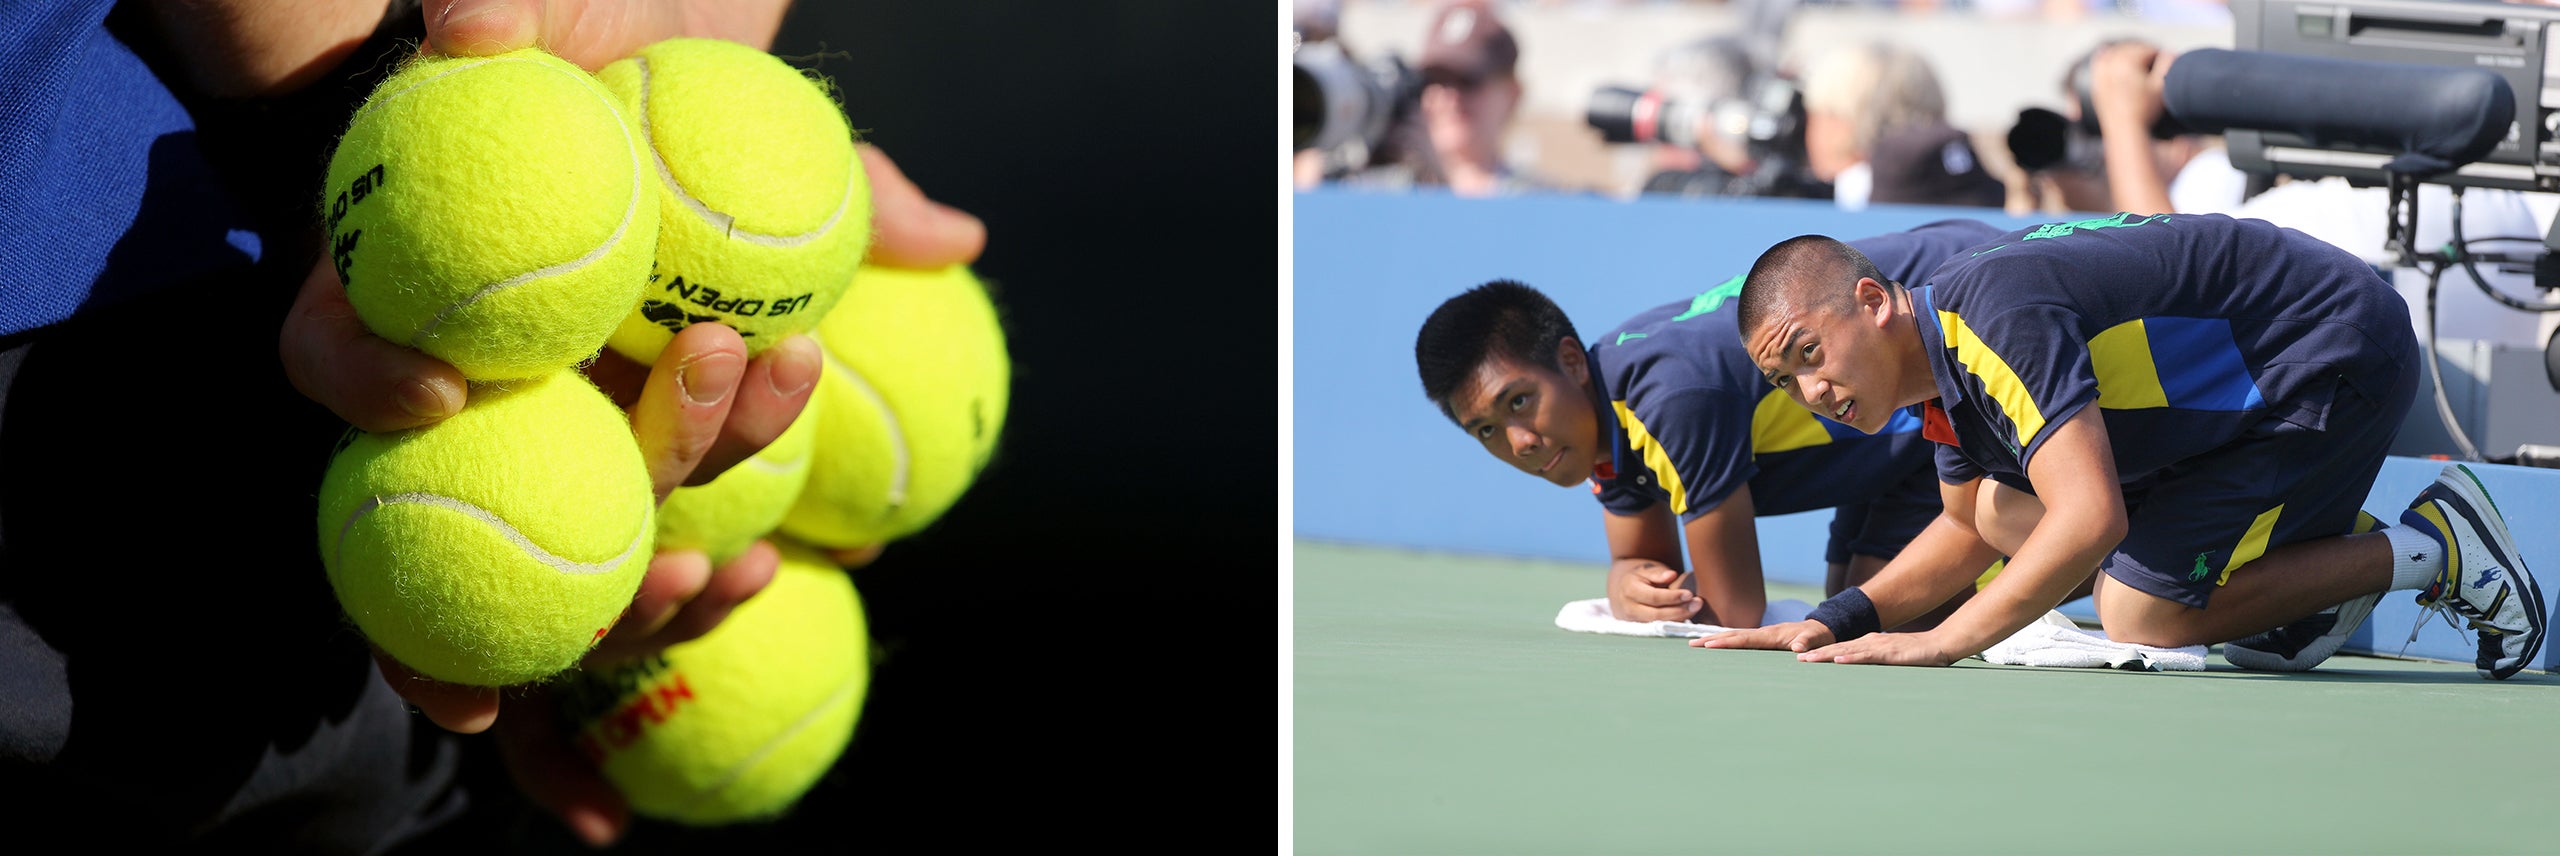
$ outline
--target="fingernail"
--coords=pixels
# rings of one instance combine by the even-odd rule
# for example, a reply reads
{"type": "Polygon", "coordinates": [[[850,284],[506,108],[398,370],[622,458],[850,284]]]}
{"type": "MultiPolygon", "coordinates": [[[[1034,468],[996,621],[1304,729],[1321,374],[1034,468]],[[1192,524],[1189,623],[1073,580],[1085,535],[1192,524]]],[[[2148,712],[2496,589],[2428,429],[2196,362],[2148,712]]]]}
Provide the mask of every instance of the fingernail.
{"type": "Polygon", "coordinates": [[[773,392],[778,396],[787,398],[797,396],[809,389],[818,381],[823,368],[818,344],[806,336],[794,335],[774,347],[778,353],[769,370],[768,380],[773,392]]]}
{"type": "Polygon", "coordinates": [[[723,352],[702,355],[684,364],[678,371],[677,384],[684,397],[695,405],[712,405],[721,402],[733,391],[742,373],[742,365],[737,355],[723,352]]]}
{"type": "Polygon", "coordinates": [[[425,379],[411,378],[402,383],[396,393],[400,406],[413,416],[431,420],[440,420],[450,415],[458,409],[456,399],[462,396],[455,395],[449,384],[425,379]]]}
{"type": "Polygon", "coordinates": [[[527,27],[531,22],[529,16],[517,16],[517,4],[511,0],[453,0],[436,19],[432,29],[440,36],[459,39],[459,44],[439,44],[438,48],[460,48],[459,53],[495,53],[532,43],[527,27]]]}
{"type": "Polygon", "coordinates": [[[572,830],[581,840],[592,847],[602,848],[612,843],[615,836],[610,820],[597,813],[582,811],[573,813],[565,819],[572,830]]]}

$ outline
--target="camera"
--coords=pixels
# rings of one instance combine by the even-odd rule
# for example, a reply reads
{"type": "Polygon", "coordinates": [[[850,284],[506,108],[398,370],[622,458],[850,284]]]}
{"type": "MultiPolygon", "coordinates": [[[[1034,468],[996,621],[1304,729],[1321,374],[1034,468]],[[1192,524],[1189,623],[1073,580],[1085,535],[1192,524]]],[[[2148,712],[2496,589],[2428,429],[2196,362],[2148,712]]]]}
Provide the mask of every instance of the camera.
{"type": "MultiPolygon", "coordinates": [[[[2022,170],[2034,172],[2057,168],[2097,171],[2104,166],[2103,146],[2092,89],[2092,63],[2096,50],[2076,61],[2065,78],[2065,85],[2079,112],[2076,121],[2048,108],[2032,107],[2022,110],[2006,136],[2013,159],[2022,170]]],[[[2149,129],[2152,139],[2167,140],[2194,132],[2164,109],[2149,129]]]]}
{"type": "Polygon", "coordinates": [[[1690,196],[1745,196],[1791,198],[1830,198],[1831,187],[1812,176],[1806,165],[1804,133],[1805,111],[1801,94],[1792,82],[1778,75],[1759,74],[1747,81],[1736,96],[1712,99],[1671,97],[1660,91],[1613,85],[1598,87],[1587,102],[1585,123],[1600,132],[1604,142],[1664,144],[1711,154],[1718,143],[1735,144],[1752,163],[1747,174],[1733,175],[1710,163],[1695,173],[1663,173],[1647,182],[1647,192],[1674,192],[1690,196]]]}
{"type": "Polygon", "coordinates": [[[1365,63],[1351,57],[1334,41],[1324,41],[1301,46],[1292,54],[1293,150],[1317,149],[1326,153],[1329,171],[1358,169],[1382,158],[1381,151],[1390,147],[1390,137],[1415,111],[1423,84],[1420,74],[1392,55],[1365,63]]]}

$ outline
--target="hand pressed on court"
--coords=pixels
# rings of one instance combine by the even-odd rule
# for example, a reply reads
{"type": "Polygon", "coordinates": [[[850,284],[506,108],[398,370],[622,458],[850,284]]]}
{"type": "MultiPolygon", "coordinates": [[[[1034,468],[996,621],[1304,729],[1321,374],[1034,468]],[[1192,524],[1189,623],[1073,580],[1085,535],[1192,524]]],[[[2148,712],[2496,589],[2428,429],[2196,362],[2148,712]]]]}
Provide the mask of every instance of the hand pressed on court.
{"type": "Polygon", "coordinates": [[[1817,621],[1801,620],[1747,629],[1735,630],[1690,640],[1691,647],[1712,648],[1790,650],[1802,653],[1831,644],[1834,637],[1829,627],[1817,621]]]}
{"type": "Polygon", "coordinates": [[[1614,617],[1621,620],[1641,622],[1658,621],[1688,621],[1704,608],[1705,602],[1692,590],[1689,575],[1659,564],[1651,564],[1639,567],[1632,567],[1611,575],[1610,607],[1614,617]]]}
{"type": "Polygon", "coordinates": [[[1854,640],[1826,645],[1799,654],[1797,659],[1802,662],[1830,662],[1834,663],[1921,666],[1947,666],[1962,658],[1949,653],[1933,633],[1872,633],[1854,640]]]}

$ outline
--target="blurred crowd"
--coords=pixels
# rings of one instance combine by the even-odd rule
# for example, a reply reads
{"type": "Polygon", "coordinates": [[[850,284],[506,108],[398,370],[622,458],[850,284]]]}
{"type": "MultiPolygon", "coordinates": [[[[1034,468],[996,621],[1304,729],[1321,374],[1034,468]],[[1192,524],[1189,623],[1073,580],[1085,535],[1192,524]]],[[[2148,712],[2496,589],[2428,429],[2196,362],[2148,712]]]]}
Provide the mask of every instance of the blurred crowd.
{"type": "MultiPolygon", "coordinates": [[[[1300,189],[1326,184],[1387,189],[1436,188],[1471,197],[1533,192],[1828,198],[1851,210],[1872,203],[1959,205],[2012,210],[2093,211],[2167,206],[2166,197],[2224,209],[2246,191],[2208,139],[2183,134],[2152,141],[2154,159],[2132,179],[2159,182],[2157,190],[2109,174],[2098,116],[2085,114],[2094,68],[2164,68],[2171,55],[2137,38],[2091,44],[2064,68],[2017,70],[2027,77],[2052,81],[2060,110],[2038,110],[2006,128],[1960,128],[1949,116],[1950,93],[1926,53],[1894,39],[1861,38],[1786,53],[1786,27],[1808,5],[1882,16],[1965,15],[1991,20],[2173,20],[2227,26],[2228,12],[2217,0],[1882,0],[1809,4],[1795,0],[1656,0],[1364,0],[1373,4],[1426,11],[1418,38],[1346,38],[1342,0],[1294,0],[1297,136],[1292,173],[1300,189]],[[1650,56],[1640,84],[1602,86],[1588,98],[1584,133],[1618,152],[1641,156],[1636,174],[1608,183],[1558,176],[1516,144],[1525,114],[1524,37],[1510,19],[1556,6],[1603,16],[1646,6],[1715,7],[1724,24],[1650,56]],[[1391,42],[1420,45],[1410,54],[1377,47],[1391,42]]],[[[2111,94],[2158,112],[2157,93],[2126,89],[2111,94]]]]}

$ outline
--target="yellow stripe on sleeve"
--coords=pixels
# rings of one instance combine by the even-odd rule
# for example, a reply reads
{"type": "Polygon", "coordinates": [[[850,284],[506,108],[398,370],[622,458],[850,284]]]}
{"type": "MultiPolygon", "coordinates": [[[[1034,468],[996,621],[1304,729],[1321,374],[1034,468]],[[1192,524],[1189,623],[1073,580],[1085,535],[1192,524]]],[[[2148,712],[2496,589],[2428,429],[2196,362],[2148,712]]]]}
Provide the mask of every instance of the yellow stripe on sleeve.
{"type": "Polygon", "coordinates": [[[1666,450],[1653,437],[1625,402],[1612,400],[1612,407],[1629,440],[1630,447],[1639,453],[1646,467],[1653,472],[1658,483],[1668,495],[1671,509],[1675,515],[1684,515],[1688,509],[1688,499],[1679,475],[1666,450]]]}
{"type": "Polygon", "coordinates": [[[1939,315],[1948,345],[1955,350],[1957,361],[1982,381],[1985,390],[2016,429],[2015,443],[2021,450],[2039,434],[2046,421],[2021,380],[2005,361],[1993,351],[1953,311],[1939,310],[1939,315]]]}

